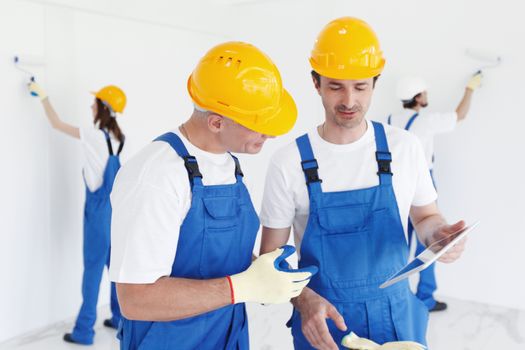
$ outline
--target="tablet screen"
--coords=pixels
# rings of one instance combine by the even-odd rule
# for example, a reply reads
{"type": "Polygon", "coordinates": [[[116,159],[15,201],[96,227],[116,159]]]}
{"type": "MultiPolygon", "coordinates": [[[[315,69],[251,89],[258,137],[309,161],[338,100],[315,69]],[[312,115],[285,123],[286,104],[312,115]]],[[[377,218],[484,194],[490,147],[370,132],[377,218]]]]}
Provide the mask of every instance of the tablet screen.
{"type": "Polygon", "coordinates": [[[480,222],[476,222],[469,226],[465,226],[464,228],[441,239],[433,243],[424,251],[416,257],[418,259],[424,262],[435,260],[451,248],[470,232],[480,222]]]}
{"type": "Polygon", "coordinates": [[[379,287],[381,288],[385,288],[411,275],[412,274],[423,270],[436,260],[469,233],[473,228],[477,226],[479,222],[475,222],[475,223],[449,235],[448,236],[433,243],[425,250],[392,276],[379,287]]]}

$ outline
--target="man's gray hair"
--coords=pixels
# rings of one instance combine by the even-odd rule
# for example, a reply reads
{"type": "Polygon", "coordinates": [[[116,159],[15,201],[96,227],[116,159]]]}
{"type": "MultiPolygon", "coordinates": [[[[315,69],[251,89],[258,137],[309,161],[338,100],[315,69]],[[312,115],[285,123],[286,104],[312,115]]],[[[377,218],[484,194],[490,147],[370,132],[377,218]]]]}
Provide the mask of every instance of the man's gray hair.
{"type": "Polygon", "coordinates": [[[204,113],[209,111],[199,106],[195,103],[192,105],[194,105],[194,109],[198,111],[199,112],[201,112],[204,113]]]}

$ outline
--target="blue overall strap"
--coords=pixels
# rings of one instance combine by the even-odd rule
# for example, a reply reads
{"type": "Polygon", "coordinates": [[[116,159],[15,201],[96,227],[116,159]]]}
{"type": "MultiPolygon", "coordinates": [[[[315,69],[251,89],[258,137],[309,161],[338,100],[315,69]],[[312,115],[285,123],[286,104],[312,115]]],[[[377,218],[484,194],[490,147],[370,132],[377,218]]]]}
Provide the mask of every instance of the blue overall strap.
{"type": "Polygon", "coordinates": [[[235,177],[236,175],[237,182],[242,182],[242,179],[244,175],[241,168],[240,163],[237,157],[232,154],[233,153],[228,152],[233,159],[235,163],[235,177]]]}
{"type": "MultiPolygon", "coordinates": [[[[113,150],[112,144],[110,138],[110,136],[107,130],[103,129],[99,129],[104,133],[106,141],[108,147],[108,151],[111,157],[112,156],[114,155],[113,150]]],[[[117,151],[117,156],[119,156],[122,150],[124,145],[124,141],[121,141],[119,147],[117,151]]]]}
{"type": "Polygon", "coordinates": [[[167,142],[177,153],[184,161],[185,166],[187,170],[191,186],[197,185],[198,186],[202,186],[202,174],[200,173],[197,161],[195,157],[190,155],[189,154],[181,139],[175,134],[171,132],[168,132],[156,138],[154,141],[160,141],[167,142]]]}
{"type": "Polygon", "coordinates": [[[374,128],[376,147],[376,158],[378,165],[378,173],[380,180],[380,184],[387,185],[392,183],[391,161],[392,161],[391,153],[389,151],[388,145],[383,125],[380,123],[372,122],[374,128]]]}
{"type": "Polygon", "coordinates": [[[104,133],[108,149],[109,155],[112,156],[114,155],[109,133],[104,129],[99,129],[104,133]]]}
{"type": "Polygon", "coordinates": [[[304,134],[296,139],[296,143],[300,152],[302,169],[304,173],[306,182],[310,193],[320,193],[321,189],[320,185],[322,181],[318,175],[318,165],[317,161],[314,156],[309,139],[307,134],[304,134]]]}
{"type": "Polygon", "coordinates": [[[387,124],[390,125],[391,125],[391,119],[392,115],[389,115],[387,119],[387,124]]]}
{"type": "Polygon", "coordinates": [[[411,117],[407,123],[405,127],[405,131],[406,130],[408,131],[412,125],[414,121],[415,121],[419,114],[416,112],[415,114],[411,116],[411,117]]]}
{"type": "Polygon", "coordinates": [[[117,151],[117,156],[119,156],[123,149],[125,141],[125,137],[124,134],[121,143],[120,141],[119,147],[117,151]]]}

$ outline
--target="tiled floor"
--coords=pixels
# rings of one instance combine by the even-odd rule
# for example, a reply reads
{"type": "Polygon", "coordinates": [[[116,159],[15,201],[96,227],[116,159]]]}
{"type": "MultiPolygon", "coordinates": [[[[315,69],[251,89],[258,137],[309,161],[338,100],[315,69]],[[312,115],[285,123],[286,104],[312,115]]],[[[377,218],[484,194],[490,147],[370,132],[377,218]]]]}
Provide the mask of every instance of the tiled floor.
{"type": "MultiPolygon", "coordinates": [[[[447,299],[450,309],[444,312],[431,314],[428,337],[430,349],[435,350],[525,350],[525,311],[508,309],[452,299],[447,299]]],[[[263,306],[253,305],[249,308],[252,349],[259,350],[287,350],[292,348],[289,332],[283,325],[289,316],[290,310],[288,306],[263,306]]],[[[71,329],[71,322],[57,324],[45,330],[14,339],[6,343],[0,344],[0,350],[42,350],[83,349],[101,350],[118,349],[118,342],[115,338],[115,332],[102,326],[101,321],[97,324],[95,345],[91,347],[82,347],[63,342],[61,338],[63,334],[71,329]]]]}
{"type": "Polygon", "coordinates": [[[112,350],[119,349],[119,343],[115,336],[115,330],[110,329],[103,326],[102,322],[105,317],[102,316],[97,322],[96,329],[96,337],[94,346],[88,347],[67,343],[62,340],[63,334],[72,330],[72,322],[67,322],[59,323],[40,331],[16,338],[6,343],[0,345],[1,350],[9,350],[13,349],[20,350],[77,350],[82,349],[91,350],[112,350]]]}
{"type": "Polygon", "coordinates": [[[431,314],[428,339],[432,349],[443,350],[525,350],[525,311],[516,310],[457,300],[448,300],[450,309],[442,313],[431,314]]]}

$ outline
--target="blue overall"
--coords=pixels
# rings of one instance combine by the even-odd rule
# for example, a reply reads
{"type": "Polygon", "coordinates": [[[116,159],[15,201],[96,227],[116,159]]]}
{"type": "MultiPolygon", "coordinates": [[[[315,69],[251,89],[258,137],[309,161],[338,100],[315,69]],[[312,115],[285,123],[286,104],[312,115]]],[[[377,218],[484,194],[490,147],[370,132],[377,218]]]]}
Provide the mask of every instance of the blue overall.
{"type": "MultiPolygon", "coordinates": [[[[428,310],[410,290],[407,280],[395,284],[385,289],[380,289],[379,285],[407,263],[408,249],[392,184],[392,174],[390,168],[391,156],[382,124],[373,122],[378,168],[379,185],[363,189],[335,192],[323,192],[317,171],[318,167],[307,134],[296,139],[309,192],[309,216],[301,246],[299,267],[314,265],[319,266],[319,273],[312,277],[309,287],[332,303],[344,318],[348,329],[347,333],[340,331],[331,320],[326,320],[329,330],[336,343],[340,344],[344,335],[352,331],[361,337],[366,337],[380,344],[388,341],[409,340],[424,344],[428,318],[428,310]]],[[[301,330],[301,316],[295,309],[290,323],[296,349],[312,349],[301,330]]]]}
{"type": "MultiPolygon", "coordinates": [[[[83,258],[84,268],[82,286],[82,295],[83,301],[71,337],[75,342],[83,344],[92,344],[95,332],[93,328],[95,323],[99,290],[104,267],[109,267],[110,251],[110,237],[111,215],[112,211],[110,201],[110,195],[115,177],[120,167],[119,155],[123,147],[123,141],[120,145],[116,155],[114,155],[108,131],[102,130],[105,135],[108,147],[109,157],[104,171],[102,184],[94,193],[86,186],[86,198],[84,214],[83,258]]],[[[121,316],[116,294],[115,284],[111,282],[110,301],[112,316],[111,322],[117,327],[121,316]]]]}
{"type": "MultiPolygon", "coordinates": [[[[422,301],[423,301],[429,310],[433,309],[436,303],[433,294],[437,288],[437,284],[435,276],[435,264],[433,264],[419,273],[420,277],[418,284],[416,296],[422,301]]],[[[416,234],[416,256],[427,248],[421,243],[416,234]]],[[[411,116],[404,129],[409,131],[413,123],[417,118],[419,114],[417,113],[411,116]]],[[[411,244],[414,230],[412,223],[409,218],[408,227],[408,240],[411,244]]],[[[429,171],[435,188],[435,184],[432,170],[429,171]]],[[[388,124],[391,124],[391,115],[388,118],[388,124]]]]}
{"type": "MultiPolygon", "coordinates": [[[[253,249],[259,225],[259,219],[254,209],[248,192],[242,180],[242,173],[237,158],[232,155],[236,165],[236,184],[204,186],[196,159],[190,155],[180,138],[172,133],[166,133],[155,140],[169,143],[176,153],[184,159],[190,182],[192,196],[190,209],[181,226],[175,258],[170,276],[195,279],[207,279],[218,278],[239,273],[247,269],[251,263],[253,249]]],[[[137,349],[143,350],[230,349],[249,349],[248,322],[244,302],[224,307],[196,316],[174,321],[164,322],[131,321],[124,318],[119,333],[122,350],[137,349]]]]}

